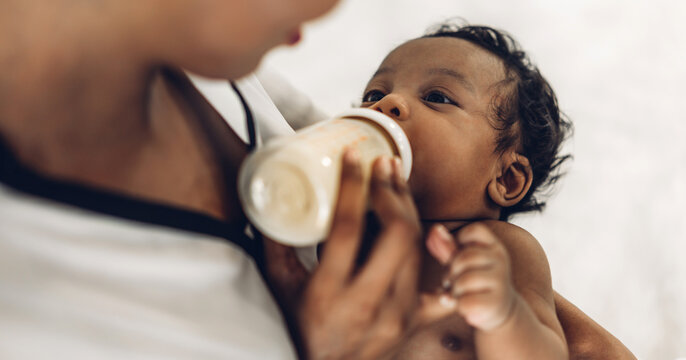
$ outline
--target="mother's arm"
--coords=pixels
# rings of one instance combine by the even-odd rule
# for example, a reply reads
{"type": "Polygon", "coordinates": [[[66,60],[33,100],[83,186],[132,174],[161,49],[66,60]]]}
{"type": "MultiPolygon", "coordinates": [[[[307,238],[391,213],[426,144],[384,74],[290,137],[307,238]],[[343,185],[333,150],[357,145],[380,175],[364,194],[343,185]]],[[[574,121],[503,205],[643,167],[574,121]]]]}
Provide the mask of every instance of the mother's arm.
{"type": "Polygon", "coordinates": [[[563,328],[569,349],[570,360],[581,360],[608,359],[627,360],[636,358],[624,344],[584,313],[578,308],[555,291],[554,298],[557,316],[563,328]]]}

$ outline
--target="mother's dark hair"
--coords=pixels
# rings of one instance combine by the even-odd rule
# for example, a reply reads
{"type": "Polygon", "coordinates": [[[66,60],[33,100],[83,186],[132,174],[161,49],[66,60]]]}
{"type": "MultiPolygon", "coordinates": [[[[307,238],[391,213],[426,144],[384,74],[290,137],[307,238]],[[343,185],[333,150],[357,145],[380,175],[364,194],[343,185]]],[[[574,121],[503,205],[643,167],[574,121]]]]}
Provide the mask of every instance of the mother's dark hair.
{"type": "Polygon", "coordinates": [[[561,164],[571,155],[559,155],[562,142],[571,134],[572,124],[560,111],[555,93],[549,84],[521,49],[518,43],[507,33],[485,26],[462,26],[454,24],[442,24],[422,38],[451,37],[466,40],[483,48],[500,58],[505,66],[506,78],[497,85],[502,88],[501,95],[494,98],[492,105],[492,112],[495,127],[499,130],[495,151],[503,152],[514,147],[520,153],[528,158],[532,169],[533,177],[531,187],[523,199],[515,205],[501,209],[500,220],[506,220],[516,213],[543,209],[548,191],[551,187],[562,175],[559,170],[561,164]]]}

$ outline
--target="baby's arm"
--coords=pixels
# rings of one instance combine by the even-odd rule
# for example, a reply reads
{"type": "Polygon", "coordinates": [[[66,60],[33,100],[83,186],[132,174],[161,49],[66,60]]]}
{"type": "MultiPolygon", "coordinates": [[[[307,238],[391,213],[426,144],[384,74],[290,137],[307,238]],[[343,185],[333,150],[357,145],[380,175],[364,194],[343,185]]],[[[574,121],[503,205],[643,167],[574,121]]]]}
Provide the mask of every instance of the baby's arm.
{"type": "Polygon", "coordinates": [[[563,331],[556,315],[549,268],[545,254],[535,238],[521,228],[505,222],[489,221],[466,226],[457,233],[456,238],[458,248],[449,263],[449,273],[444,280],[444,287],[455,297],[457,310],[475,330],[475,345],[479,359],[493,359],[505,357],[509,359],[568,359],[568,353],[563,331]]]}

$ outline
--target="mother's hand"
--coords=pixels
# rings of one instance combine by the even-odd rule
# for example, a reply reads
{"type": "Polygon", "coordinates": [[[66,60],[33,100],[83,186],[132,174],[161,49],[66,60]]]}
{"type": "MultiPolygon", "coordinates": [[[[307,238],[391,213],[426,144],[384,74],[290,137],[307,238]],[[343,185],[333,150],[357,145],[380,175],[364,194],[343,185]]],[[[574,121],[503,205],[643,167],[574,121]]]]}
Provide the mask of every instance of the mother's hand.
{"type": "Polygon", "coordinates": [[[406,328],[409,317],[417,302],[417,278],[419,270],[421,226],[410,192],[401,174],[399,161],[381,157],[374,163],[369,191],[372,207],[381,222],[382,228],[368,259],[360,269],[355,266],[364,230],[364,221],[367,204],[366,188],[357,156],[354,152],[347,152],[344,157],[339,197],[330,234],[319,266],[313,274],[304,291],[298,317],[305,355],[310,359],[376,359],[393,347],[401,338],[406,328]]]}
{"type": "Polygon", "coordinates": [[[349,152],[344,156],[339,195],[331,230],[319,267],[309,276],[296,258],[293,249],[268,240],[265,241],[266,268],[270,283],[297,338],[301,354],[308,359],[377,359],[393,353],[404,336],[418,326],[449,313],[453,309],[433,306],[431,311],[420,305],[417,283],[420,270],[421,228],[417,212],[408,187],[403,179],[400,161],[381,158],[374,163],[368,196],[357,155],[349,152]],[[368,199],[381,224],[381,230],[366,261],[360,267],[358,258],[365,228],[364,221],[368,199]]]}

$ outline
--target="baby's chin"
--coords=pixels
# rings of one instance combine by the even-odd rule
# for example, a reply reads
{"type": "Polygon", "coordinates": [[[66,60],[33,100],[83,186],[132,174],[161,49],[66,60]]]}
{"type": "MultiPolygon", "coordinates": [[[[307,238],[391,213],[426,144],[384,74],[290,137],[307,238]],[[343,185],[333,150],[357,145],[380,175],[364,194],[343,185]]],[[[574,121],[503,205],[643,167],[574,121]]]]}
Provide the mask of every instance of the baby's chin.
{"type": "Polygon", "coordinates": [[[456,217],[449,210],[451,204],[447,202],[448,196],[445,194],[435,194],[435,188],[425,183],[422,183],[411,176],[408,181],[408,185],[416,206],[420,219],[424,220],[443,219],[451,219],[456,217]]]}
{"type": "Polygon", "coordinates": [[[410,189],[410,192],[417,208],[421,220],[430,212],[430,206],[428,196],[429,192],[423,187],[418,185],[416,181],[414,181],[412,175],[408,181],[408,185],[410,189]]]}

